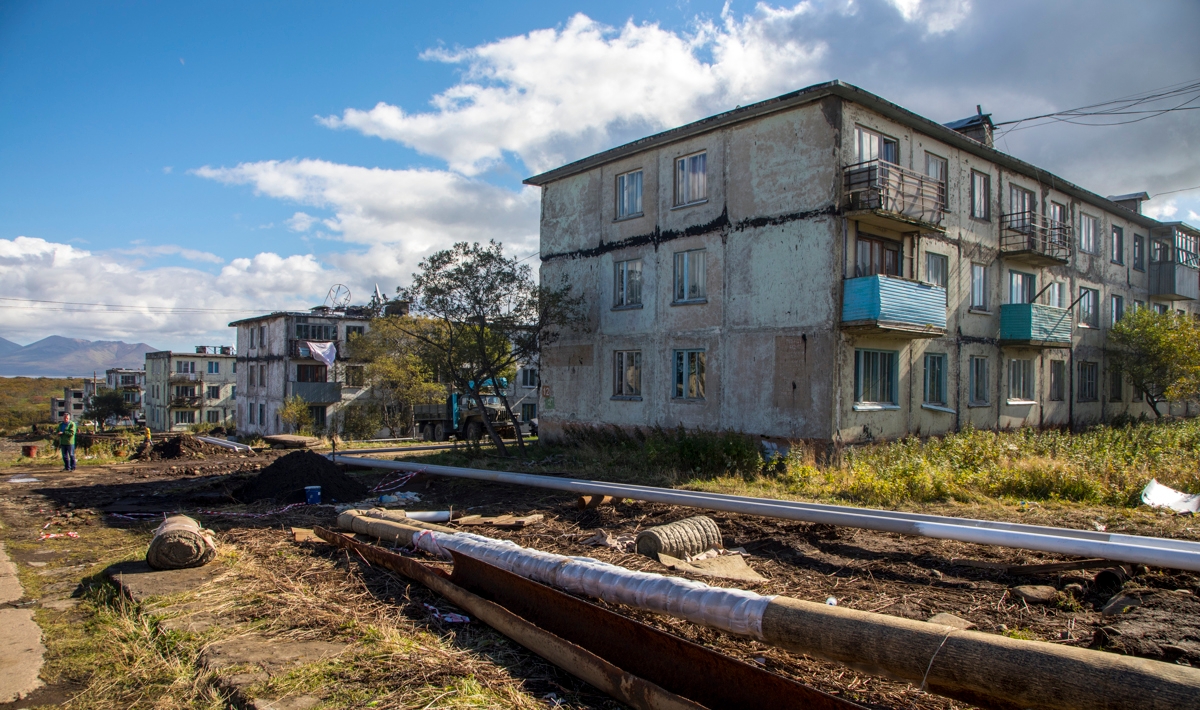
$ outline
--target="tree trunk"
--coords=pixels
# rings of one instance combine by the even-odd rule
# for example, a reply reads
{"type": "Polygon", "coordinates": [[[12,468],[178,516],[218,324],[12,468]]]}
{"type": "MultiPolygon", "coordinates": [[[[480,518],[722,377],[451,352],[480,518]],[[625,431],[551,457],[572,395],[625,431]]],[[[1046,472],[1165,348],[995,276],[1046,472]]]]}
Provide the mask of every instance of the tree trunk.
{"type": "Polygon", "coordinates": [[[477,390],[470,390],[470,395],[475,401],[481,412],[484,425],[501,456],[507,456],[507,450],[502,440],[496,431],[492,421],[487,415],[487,410],[481,396],[477,390]]]}
{"type": "Polygon", "coordinates": [[[513,424],[516,437],[521,458],[527,458],[521,429],[516,420],[506,395],[502,395],[500,399],[513,424]]]}
{"type": "Polygon", "coordinates": [[[1152,395],[1145,389],[1142,389],[1143,393],[1146,400],[1150,405],[1157,419],[1161,419],[1162,415],[1158,408],[1158,399],[1152,395]]]}

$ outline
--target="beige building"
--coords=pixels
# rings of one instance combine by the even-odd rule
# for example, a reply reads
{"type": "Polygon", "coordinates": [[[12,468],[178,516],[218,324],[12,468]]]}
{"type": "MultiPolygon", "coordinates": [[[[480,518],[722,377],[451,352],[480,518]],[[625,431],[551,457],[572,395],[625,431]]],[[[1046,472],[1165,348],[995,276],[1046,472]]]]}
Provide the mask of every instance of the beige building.
{"type": "Polygon", "coordinates": [[[244,395],[238,400],[237,417],[239,434],[271,435],[289,432],[278,414],[287,398],[298,395],[307,403],[315,425],[323,429],[331,423],[334,414],[344,406],[370,393],[365,383],[363,366],[348,359],[347,342],[352,335],[364,333],[369,327],[368,311],[362,308],[339,308],[318,307],[306,312],[278,312],[237,321],[228,325],[236,329],[239,357],[238,389],[244,395]]]}
{"type": "Polygon", "coordinates": [[[944,127],[852,86],[833,81],[715,116],[580,160],[525,181],[542,187],[541,251],[543,284],[566,279],[588,297],[590,332],[564,338],[542,355],[540,425],[549,436],[571,422],[736,430],[765,436],[850,442],[979,427],[1081,425],[1151,411],[1105,357],[1106,332],[1127,308],[1148,307],[1196,314],[1200,231],[1182,223],[1161,223],[1138,212],[1144,193],[1105,198],[992,148],[990,117],[980,114],[944,127]]]}
{"type": "Polygon", "coordinates": [[[203,423],[225,426],[234,422],[237,398],[235,349],[229,346],[196,346],[195,353],[155,352],[146,353],[144,411],[147,426],[156,431],[185,431],[192,425],[203,423]]]}

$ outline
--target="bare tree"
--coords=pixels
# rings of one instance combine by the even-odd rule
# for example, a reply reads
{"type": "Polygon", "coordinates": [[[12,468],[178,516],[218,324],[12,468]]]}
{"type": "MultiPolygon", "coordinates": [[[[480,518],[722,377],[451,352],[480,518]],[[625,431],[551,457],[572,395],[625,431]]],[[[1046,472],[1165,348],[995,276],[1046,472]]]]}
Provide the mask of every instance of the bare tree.
{"type": "MultiPolygon", "coordinates": [[[[506,393],[499,386],[501,377],[521,362],[532,360],[542,347],[556,339],[563,328],[578,327],[583,322],[582,297],[572,296],[566,282],[553,289],[536,284],[529,266],[503,255],[502,245],[492,240],[487,245],[460,243],[423,259],[409,289],[398,289],[400,296],[411,303],[412,312],[432,322],[435,327],[411,328],[409,332],[438,363],[438,371],[456,387],[468,394],[482,411],[487,412],[480,391],[491,381],[511,420],[515,421],[506,393]]],[[[508,452],[490,419],[483,417],[490,438],[503,456],[508,452]]],[[[524,454],[524,442],[519,427],[515,427],[520,451],[524,454]]]]}

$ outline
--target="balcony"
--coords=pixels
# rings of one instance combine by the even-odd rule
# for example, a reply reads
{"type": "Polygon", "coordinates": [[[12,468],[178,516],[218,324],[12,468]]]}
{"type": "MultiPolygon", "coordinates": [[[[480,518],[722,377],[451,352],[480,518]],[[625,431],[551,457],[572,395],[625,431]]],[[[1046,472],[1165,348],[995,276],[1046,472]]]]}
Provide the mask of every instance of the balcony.
{"type": "Polygon", "coordinates": [[[342,396],[342,384],[337,382],[288,382],[288,396],[298,396],[302,399],[312,404],[331,404],[341,402],[342,396]]]}
{"type": "Polygon", "coordinates": [[[943,336],[946,331],[946,291],[941,287],[900,278],[875,275],[845,280],[843,294],[842,327],[848,331],[866,334],[879,334],[907,338],[931,338],[943,336]]]}
{"type": "Polygon", "coordinates": [[[200,396],[184,396],[182,397],[175,397],[171,399],[169,406],[174,409],[195,409],[201,407],[202,399],[200,396]]]}
{"type": "Polygon", "coordinates": [[[922,231],[944,232],[943,221],[946,202],[945,186],[943,182],[882,160],[874,160],[847,166],[844,171],[844,183],[847,213],[862,222],[901,232],[922,231]]]}
{"type": "Polygon", "coordinates": [[[344,350],[345,346],[343,342],[339,341],[305,340],[290,339],[288,342],[288,357],[295,359],[315,359],[306,343],[322,343],[331,342],[336,343],[337,359],[340,360],[344,359],[344,350]]]}
{"type": "Polygon", "coordinates": [[[201,373],[186,373],[172,372],[169,376],[169,383],[179,383],[184,382],[193,383],[202,381],[201,373]]]}
{"type": "Polygon", "coordinates": [[[1000,341],[1002,345],[1034,347],[1041,348],[1065,348],[1071,346],[1072,326],[1072,316],[1070,310],[1036,303],[1004,304],[1000,306],[1000,341]]]}
{"type": "Polygon", "coordinates": [[[1073,251],[1073,233],[1070,225],[1046,218],[1032,212],[1028,211],[1002,215],[1001,222],[1000,251],[1005,257],[1036,267],[1060,265],[1068,263],[1073,251]]]}
{"type": "Polygon", "coordinates": [[[1195,300],[1200,299],[1200,272],[1184,263],[1177,260],[1156,262],[1152,261],[1149,267],[1149,296],[1173,300],[1195,300]]]}

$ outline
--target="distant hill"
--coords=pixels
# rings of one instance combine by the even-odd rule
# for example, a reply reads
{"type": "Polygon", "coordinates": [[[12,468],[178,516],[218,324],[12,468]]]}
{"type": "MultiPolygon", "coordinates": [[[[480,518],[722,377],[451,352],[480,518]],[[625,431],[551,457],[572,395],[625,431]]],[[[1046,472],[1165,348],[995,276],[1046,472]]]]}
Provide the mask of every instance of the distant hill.
{"type": "Polygon", "coordinates": [[[160,350],[144,343],[131,344],[120,341],[92,341],[55,336],[51,336],[25,346],[21,346],[0,338],[0,376],[61,377],[71,377],[90,376],[93,372],[102,375],[105,370],[113,367],[136,368],[144,367],[146,353],[160,350]]]}

